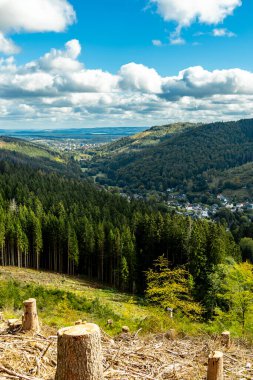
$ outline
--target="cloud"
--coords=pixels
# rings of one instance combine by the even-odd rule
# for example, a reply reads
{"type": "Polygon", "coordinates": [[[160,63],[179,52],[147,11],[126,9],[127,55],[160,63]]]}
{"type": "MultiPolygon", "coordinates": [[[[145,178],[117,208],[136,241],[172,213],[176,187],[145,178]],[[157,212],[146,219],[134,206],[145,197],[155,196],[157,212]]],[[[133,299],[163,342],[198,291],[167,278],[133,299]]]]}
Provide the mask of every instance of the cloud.
{"type": "Polygon", "coordinates": [[[48,31],[60,32],[64,31],[66,27],[74,22],[76,17],[73,7],[65,0],[24,0],[20,1],[14,0],[0,0],[0,30],[3,32],[18,32],[22,31],[29,32],[50,32],[48,31]]]}
{"type": "Polygon", "coordinates": [[[14,43],[11,39],[6,38],[3,34],[3,33],[0,32],[0,52],[5,53],[3,54],[8,55],[17,54],[20,50],[14,43]]]}
{"type": "Polygon", "coordinates": [[[208,24],[217,24],[221,22],[228,16],[232,14],[234,10],[242,4],[241,0],[172,0],[151,0],[151,3],[155,3],[158,7],[158,11],[165,21],[173,21],[177,22],[181,26],[188,26],[194,22],[199,21],[197,22],[208,24]]]}
{"type": "Polygon", "coordinates": [[[181,26],[177,27],[175,31],[171,33],[170,32],[169,40],[171,45],[183,45],[185,44],[185,40],[181,37],[181,27],[179,27],[181,26]]]}
{"type": "Polygon", "coordinates": [[[235,37],[236,35],[236,34],[230,31],[225,28],[215,28],[212,33],[213,36],[216,37],[235,37]]]}
{"type": "Polygon", "coordinates": [[[119,72],[120,80],[120,85],[122,89],[139,91],[153,93],[157,93],[161,92],[161,78],[155,70],[147,67],[141,64],[132,63],[127,64],[122,66],[119,72]]]}
{"type": "Polygon", "coordinates": [[[109,93],[117,91],[118,77],[111,74],[107,72],[100,70],[82,70],[80,71],[74,72],[67,75],[63,75],[60,79],[58,78],[57,82],[57,86],[60,91],[69,91],[83,93],[109,93]]]}
{"type": "Polygon", "coordinates": [[[19,49],[11,40],[6,37],[6,34],[14,33],[27,32],[31,33],[36,32],[63,32],[67,27],[75,22],[76,18],[75,12],[71,4],[66,0],[24,0],[20,1],[14,0],[0,0],[0,51],[6,55],[18,53],[19,49]]]}
{"type": "MultiPolygon", "coordinates": [[[[214,25],[218,24],[224,21],[225,18],[232,14],[236,8],[242,5],[242,0],[150,0],[150,3],[156,4],[158,11],[165,21],[173,21],[177,23],[177,27],[174,32],[171,33],[169,37],[171,44],[183,45],[185,42],[181,35],[182,28],[187,27],[196,22],[205,24],[214,25]]],[[[219,33],[225,32],[224,36],[232,37],[232,33],[224,29],[215,29],[214,32],[219,33]]]]}
{"type": "Polygon", "coordinates": [[[152,44],[155,46],[159,47],[163,45],[161,41],[156,39],[154,40],[152,40],[152,44]]]}
{"type": "Polygon", "coordinates": [[[22,65],[17,65],[12,57],[0,59],[0,123],[3,127],[12,122],[15,127],[18,119],[19,125],[25,123],[31,127],[53,123],[60,126],[69,125],[84,126],[86,122],[89,125],[151,125],[183,120],[202,121],[227,120],[232,118],[253,117],[252,105],[253,99],[253,72],[236,68],[227,70],[217,70],[209,71],[200,66],[189,67],[172,76],[162,76],[153,68],[132,62],[124,65],[115,74],[99,69],[86,68],[84,63],[80,62],[79,57],[81,50],[80,41],[72,40],[65,44],[64,48],[59,50],[53,49],[43,56],[35,60],[22,65]]]}
{"type": "Polygon", "coordinates": [[[74,39],[69,41],[65,44],[65,50],[50,49],[52,50],[48,53],[47,53],[36,62],[32,62],[28,65],[31,67],[38,67],[42,70],[58,72],[58,71],[73,72],[79,70],[81,70],[83,66],[77,59],[81,52],[81,46],[78,40],[74,39]]]}
{"type": "Polygon", "coordinates": [[[163,78],[163,91],[162,96],[168,99],[174,99],[181,98],[185,96],[190,96],[196,98],[203,98],[218,94],[230,95],[231,94],[248,94],[253,95],[253,73],[239,69],[219,70],[209,71],[204,69],[200,66],[194,66],[179,72],[178,76],[163,78]]]}

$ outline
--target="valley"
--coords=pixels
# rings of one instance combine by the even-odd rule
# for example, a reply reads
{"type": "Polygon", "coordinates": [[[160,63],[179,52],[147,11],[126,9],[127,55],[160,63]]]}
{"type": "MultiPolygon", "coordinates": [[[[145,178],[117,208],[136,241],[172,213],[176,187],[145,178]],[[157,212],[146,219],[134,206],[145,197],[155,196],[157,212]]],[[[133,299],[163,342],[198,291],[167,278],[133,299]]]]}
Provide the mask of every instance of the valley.
{"type": "Polygon", "coordinates": [[[151,194],[156,195],[162,199],[167,199],[171,189],[182,194],[186,194],[187,198],[190,202],[199,201],[217,203],[217,194],[221,193],[229,197],[231,202],[249,201],[253,199],[252,186],[253,119],[230,122],[206,124],[197,124],[183,123],[154,127],[145,132],[113,142],[105,146],[99,147],[93,150],[90,158],[82,162],[86,174],[94,176],[97,182],[110,187],[118,187],[123,192],[146,197],[151,194]]]}
{"type": "Polygon", "coordinates": [[[253,380],[253,71],[252,66],[253,2],[240,0],[21,0],[0,0],[0,380],[253,380]]]}
{"type": "MultiPolygon", "coordinates": [[[[78,150],[66,151],[32,141],[1,136],[0,162],[0,307],[3,317],[2,334],[8,337],[2,343],[4,348],[10,336],[6,320],[21,317],[23,299],[36,298],[44,335],[56,333],[58,329],[81,320],[98,324],[104,334],[102,339],[105,361],[105,379],[137,379],[146,377],[154,380],[162,374],[163,378],[192,379],[193,373],[201,380],[205,376],[208,353],[213,348],[222,350],[225,355],[225,373],[230,379],[251,374],[245,364],[251,360],[248,348],[252,340],[253,280],[253,228],[250,192],[251,154],[251,120],[234,123],[236,145],[232,137],[225,150],[221,149],[224,134],[231,125],[207,125],[177,124],[164,127],[155,127],[135,135],[87,149],[87,156],[83,160],[78,150]],[[174,183],[163,191],[146,187],[145,173],[156,181],[156,170],[165,162],[163,156],[174,166],[179,165],[178,178],[188,172],[188,163],[192,171],[185,181],[174,183]],[[112,162],[124,163],[123,157],[130,157],[126,167],[133,174],[147,152],[157,165],[152,168],[149,159],[136,179],[143,182],[136,190],[130,181],[128,187],[120,188],[116,180],[108,185],[106,172],[113,178],[113,170],[122,170],[112,162]],[[216,170],[206,169],[209,161],[202,155],[205,134],[216,140],[216,149],[212,148],[212,155],[217,157],[216,170]],[[209,190],[203,189],[195,172],[204,168],[204,173],[212,173],[209,190]],[[234,344],[226,351],[217,338],[225,330],[230,331],[234,344]],[[199,160],[194,167],[186,147],[188,139],[197,142],[194,160],[199,160]],[[172,328],[179,337],[174,341],[165,337],[172,328]],[[130,330],[129,336],[122,336],[122,326],[130,330]],[[186,357],[194,351],[194,361],[190,364],[186,357]],[[136,359],[141,346],[143,363],[136,359]],[[228,185],[228,179],[236,180],[237,186],[228,185]],[[239,348],[242,355],[235,360],[235,353],[239,348]],[[110,355],[110,351],[119,356],[121,362],[110,355]],[[96,175],[95,168],[105,171],[100,175],[96,175]],[[147,366],[151,354],[154,365],[147,366]],[[180,356],[177,347],[184,351],[184,357],[180,356]],[[173,149],[177,152],[177,164],[174,157],[173,149]],[[239,191],[243,196],[236,196],[234,191],[239,191]],[[231,155],[236,146],[237,156],[231,155]],[[125,355],[132,357],[129,364],[125,355]],[[249,152],[242,156],[246,146],[249,152]],[[173,319],[168,311],[173,309],[173,319]],[[221,186],[222,180],[228,192],[221,186]]],[[[39,379],[51,380],[55,370],[54,365],[44,367],[39,379]]],[[[17,372],[22,353],[18,350],[16,358],[10,369],[17,372]]],[[[29,367],[26,362],[22,374],[33,380],[29,367]]],[[[50,356],[55,364],[55,346],[51,347],[50,356]]],[[[36,349],[32,355],[36,363],[36,349]]],[[[3,359],[7,367],[8,356],[3,359]]]]}

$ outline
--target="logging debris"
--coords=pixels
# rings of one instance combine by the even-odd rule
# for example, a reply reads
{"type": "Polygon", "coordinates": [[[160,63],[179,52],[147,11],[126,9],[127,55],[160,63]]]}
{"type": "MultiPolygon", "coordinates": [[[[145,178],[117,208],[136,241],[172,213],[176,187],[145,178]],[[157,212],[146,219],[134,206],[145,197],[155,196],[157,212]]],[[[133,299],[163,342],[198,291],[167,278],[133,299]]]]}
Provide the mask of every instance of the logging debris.
{"type": "MultiPolygon", "coordinates": [[[[212,351],[222,350],[224,354],[224,379],[237,380],[244,380],[253,379],[253,369],[251,365],[253,361],[252,347],[245,343],[234,340],[228,348],[224,347],[219,337],[202,336],[198,337],[178,337],[174,340],[169,340],[162,334],[148,336],[144,338],[139,336],[138,332],[126,334],[122,333],[113,339],[102,331],[102,341],[104,376],[104,380],[164,380],[168,379],[181,380],[201,380],[206,379],[208,357],[212,351]]],[[[56,367],[57,354],[56,350],[57,346],[56,329],[43,327],[40,334],[23,333],[19,328],[15,330],[2,323],[0,327],[0,380],[54,380],[56,367]]]]}

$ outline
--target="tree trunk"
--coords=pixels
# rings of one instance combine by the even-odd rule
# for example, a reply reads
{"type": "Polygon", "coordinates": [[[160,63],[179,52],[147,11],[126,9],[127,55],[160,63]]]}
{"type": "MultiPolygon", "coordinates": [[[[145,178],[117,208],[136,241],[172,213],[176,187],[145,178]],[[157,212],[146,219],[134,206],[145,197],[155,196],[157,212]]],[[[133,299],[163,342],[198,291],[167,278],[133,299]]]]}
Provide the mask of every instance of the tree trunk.
{"type": "Polygon", "coordinates": [[[57,365],[55,380],[103,380],[103,374],[101,346],[100,330],[98,326],[94,324],[89,323],[81,325],[77,325],[72,327],[63,328],[58,331],[58,342],[57,365]]]}
{"type": "Polygon", "coordinates": [[[19,269],[20,267],[20,251],[18,247],[17,250],[17,254],[18,264],[19,269]]]}
{"type": "Polygon", "coordinates": [[[24,306],[24,314],[22,320],[22,327],[24,331],[32,331],[37,333],[41,330],[40,329],[37,312],[36,301],[35,299],[31,298],[23,302],[24,306]]]}
{"type": "Polygon", "coordinates": [[[2,242],[1,251],[2,262],[1,265],[4,266],[5,265],[4,256],[4,247],[2,242]]]}
{"type": "Polygon", "coordinates": [[[223,353],[218,351],[215,351],[209,355],[208,363],[208,367],[207,380],[223,380],[223,353]]]}
{"type": "Polygon", "coordinates": [[[40,251],[36,250],[36,270],[39,270],[39,252],[40,251]]]}

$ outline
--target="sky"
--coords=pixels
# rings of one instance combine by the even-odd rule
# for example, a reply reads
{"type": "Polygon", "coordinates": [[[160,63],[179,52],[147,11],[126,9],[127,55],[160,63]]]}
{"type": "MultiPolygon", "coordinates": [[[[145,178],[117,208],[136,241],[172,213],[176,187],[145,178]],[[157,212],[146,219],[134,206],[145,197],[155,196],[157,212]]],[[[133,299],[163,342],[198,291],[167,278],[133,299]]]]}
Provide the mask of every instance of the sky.
{"type": "Polygon", "coordinates": [[[231,120],[253,117],[253,2],[248,0],[53,0],[0,0],[0,128],[47,128],[119,126],[149,126],[184,121],[207,122],[221,120],[231,120]]]}

